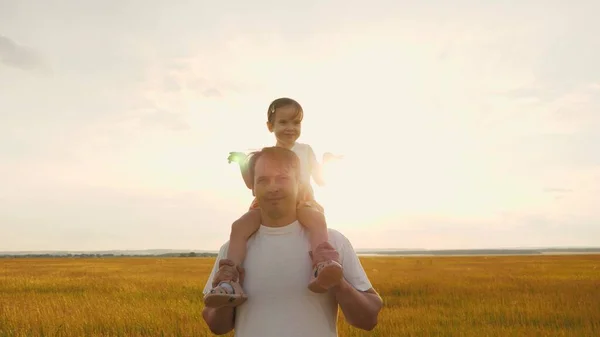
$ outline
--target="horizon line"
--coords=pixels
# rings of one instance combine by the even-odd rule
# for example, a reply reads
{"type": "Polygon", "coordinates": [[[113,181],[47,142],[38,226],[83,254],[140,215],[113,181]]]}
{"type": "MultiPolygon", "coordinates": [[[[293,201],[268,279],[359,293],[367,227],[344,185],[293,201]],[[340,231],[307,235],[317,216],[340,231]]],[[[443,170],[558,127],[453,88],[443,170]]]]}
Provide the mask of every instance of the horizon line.
{"type": "MultiPolygon", "coordinates": [[[[369,251],[373,252],[377,251],[381,252],[390,251],[466,251],[489,250],[527,250],[560,249],[600,249],[600,245],[598,246],[541,246],[503,247],[462,248],[437,248],[433,249],[425,248],[355,248],[355,252],[364,251],[369,251]]],[[[195,252],[218,253],[219,249],[214,250],[200,249],[182,249],[160,248],[149,248],[147,249],[97,249],[81,250],[59,249],[41,250],[43,249],[31,250],[14,250],[0,251],[0,254],[15,253],[34,253],[38,252],[49,253],[90,252],[145,252],[154,251],[177,252],[195,252]]]]}

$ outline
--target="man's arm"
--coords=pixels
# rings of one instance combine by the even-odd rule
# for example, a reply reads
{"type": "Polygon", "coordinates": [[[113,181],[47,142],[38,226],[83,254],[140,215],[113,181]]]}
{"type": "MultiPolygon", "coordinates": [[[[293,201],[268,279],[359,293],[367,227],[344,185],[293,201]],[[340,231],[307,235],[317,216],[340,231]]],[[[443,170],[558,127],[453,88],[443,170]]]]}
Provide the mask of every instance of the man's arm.
{"type": "Polygon", "coordinates": [[[345,317],[349,324],[357,328],[369,331],[375,328],[378,322],[378,316],[383,306],[383,302],[379,295],[373,288],[349,240],[338,232],[331,229],[329,239],[336,243],[339,252],[328,242],[322,243],[316,247],[315,252],[311,254],[316,261],[331,260],[341,263],[344,271],[343,276],[340,282],[329,290],[332,295],[334,295],[345,317]]]}
{"type": "MultiPolygon", "coordinates": [[[[227,333],[234,329],[235,323],[235,308],[231,307],[223,307],[218,309],[205,307],[201,315],[211,331],[212,332],[217,335],[222,335],[227,333]]],[[[225,279],[232,279],[232,269],[225,266],[231,267],[236,265],[231,261],[223,258],[224,257],[228,248],[228,243],[225,243],[220,249],[210,275],[206,283],[203,292],[205,296],[211,289],[225,279]]],[[[237,266],[237,270],[239,274],[239,281],[242,285],[245,274],[245,270],[241,267],[237,266]]]]}
{"type": "Polygon", "coordinates": [[[202,313],[203,318],[207,324],[212,333],[216,335],[222,335],[227,333],[233,330],[234,326],[235,316],[235,308],[229,307],[225,307],[217,309],[213,308],[209,308],[205,307],[202,313]]]}
{"type": "Polygon", "coordinates": [[[341,283],[330,290],[334,295],[345,317],[349,324],[357,328],[369,331],[376,327],[378,319],[378,315],[383,305],[382,299],[376,291],[372,288],[362,292],[356,289],[343,278],[341,283]]]}

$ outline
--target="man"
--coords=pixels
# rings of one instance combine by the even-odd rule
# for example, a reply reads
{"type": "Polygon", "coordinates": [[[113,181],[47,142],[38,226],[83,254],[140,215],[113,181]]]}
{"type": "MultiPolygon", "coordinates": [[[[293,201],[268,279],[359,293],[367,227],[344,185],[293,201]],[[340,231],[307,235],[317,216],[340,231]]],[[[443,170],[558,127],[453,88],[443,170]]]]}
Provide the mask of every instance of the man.
{"type": "Polygon", "coordinates": [[[279,147],[269,147],[256,153],[250,163],[249,169],[253,183],[252,188],[260,206],[263,223],[258,231],[248,241],[244,268],[234,268],[224,257],[227,251],[227,243],[222,246],[204,290],[205,295],[222,280],[238,279],[247,297],[243,304],[218,308],[204,308],[203,317],[212,332],[218,335],[225,334],[234,329],[236,337],[290,337],[299,336],[332,337],[337,336],[337,322],[338,304],[350,325],[365,330],[371,330],[377,325],[377,318],[382,306],[382,300],[372,286],[350,242],[339,232],[329,229],[329,243],[322,244],[312,253],[316,260],[334,259],[343,266],[343,277],[325,293],[313,293],[306,287],[312,270],[312,262],[308,252],[310,248],[309,235],[299,223],[296,216],[299,181],[299,159],[292,151],[279,147]]]}

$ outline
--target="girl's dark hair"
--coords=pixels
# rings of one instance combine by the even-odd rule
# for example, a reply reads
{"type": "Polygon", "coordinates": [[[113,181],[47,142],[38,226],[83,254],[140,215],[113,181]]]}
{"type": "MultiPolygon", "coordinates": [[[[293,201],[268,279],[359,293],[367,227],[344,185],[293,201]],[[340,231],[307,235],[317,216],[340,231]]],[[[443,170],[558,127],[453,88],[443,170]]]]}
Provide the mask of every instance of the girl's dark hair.
{"type": "Polygon", "coordinates": [[[269,123],[273,124],[275,120],[275,115],[276,109],[287,106],[291,105],[295,107],[296,111],[294,118],[300,116],[300,120],[304,119],[303,118],[303,110],[300,104],[296,101],[290,98],[283,97],[285,98],[279,98],[275,100],[269,105],[268,110],[268,115],[267,113],[269,123]]]}

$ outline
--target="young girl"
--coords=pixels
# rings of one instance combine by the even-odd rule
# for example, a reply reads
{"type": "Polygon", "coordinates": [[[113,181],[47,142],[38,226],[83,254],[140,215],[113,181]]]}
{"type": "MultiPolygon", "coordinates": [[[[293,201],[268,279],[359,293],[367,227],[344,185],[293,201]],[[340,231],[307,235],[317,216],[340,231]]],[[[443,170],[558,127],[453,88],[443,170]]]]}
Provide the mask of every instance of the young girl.
{"type": "MultiPolygon", "coordinates": [[[[323,207],[314,200],[314,192],[310,182],[311,176],[320,187],[325,184],[322,173],[322,169],[310,145],[296,142],[301,133],[301,124],[303,117],[303,110],[299,103],[289,98],[278,98],[269,105],[267,115],[267,129],[276,135],[276,145],[294,151],[299,158],[301,163],[300,192],[297,214],[298,220],[309,232],[310,241],[312,252],[320,244],[328,240],[327,228],[323,207]]],[[[227,258],[233,262],[236,267],[241,265],[245,258],[247,241],[259,228],[261,224],[260,208],[255,198],[249,211],[233,223],[231,232],[227,258]]],[[[319,293],[325,292],[342,277],[342,267],[336,261],[326,261],[315,264],[313,260],[313,271],[308,287],[311,291],[319,293]]],[[[215,286],[205,298],[205,306],[210,307],[221,307],[227,305],[238,305],[245,301],[246,297],[236,279],[215,286]]],[[[237,152],[231,152],[228,161],[238,162],[246,186],[251,190],[253,182],[249,176],[246,165],[247,155],[237,152]]],[[[323,157],[323,163],[336,157],[327,152],[323,157]]]]}

